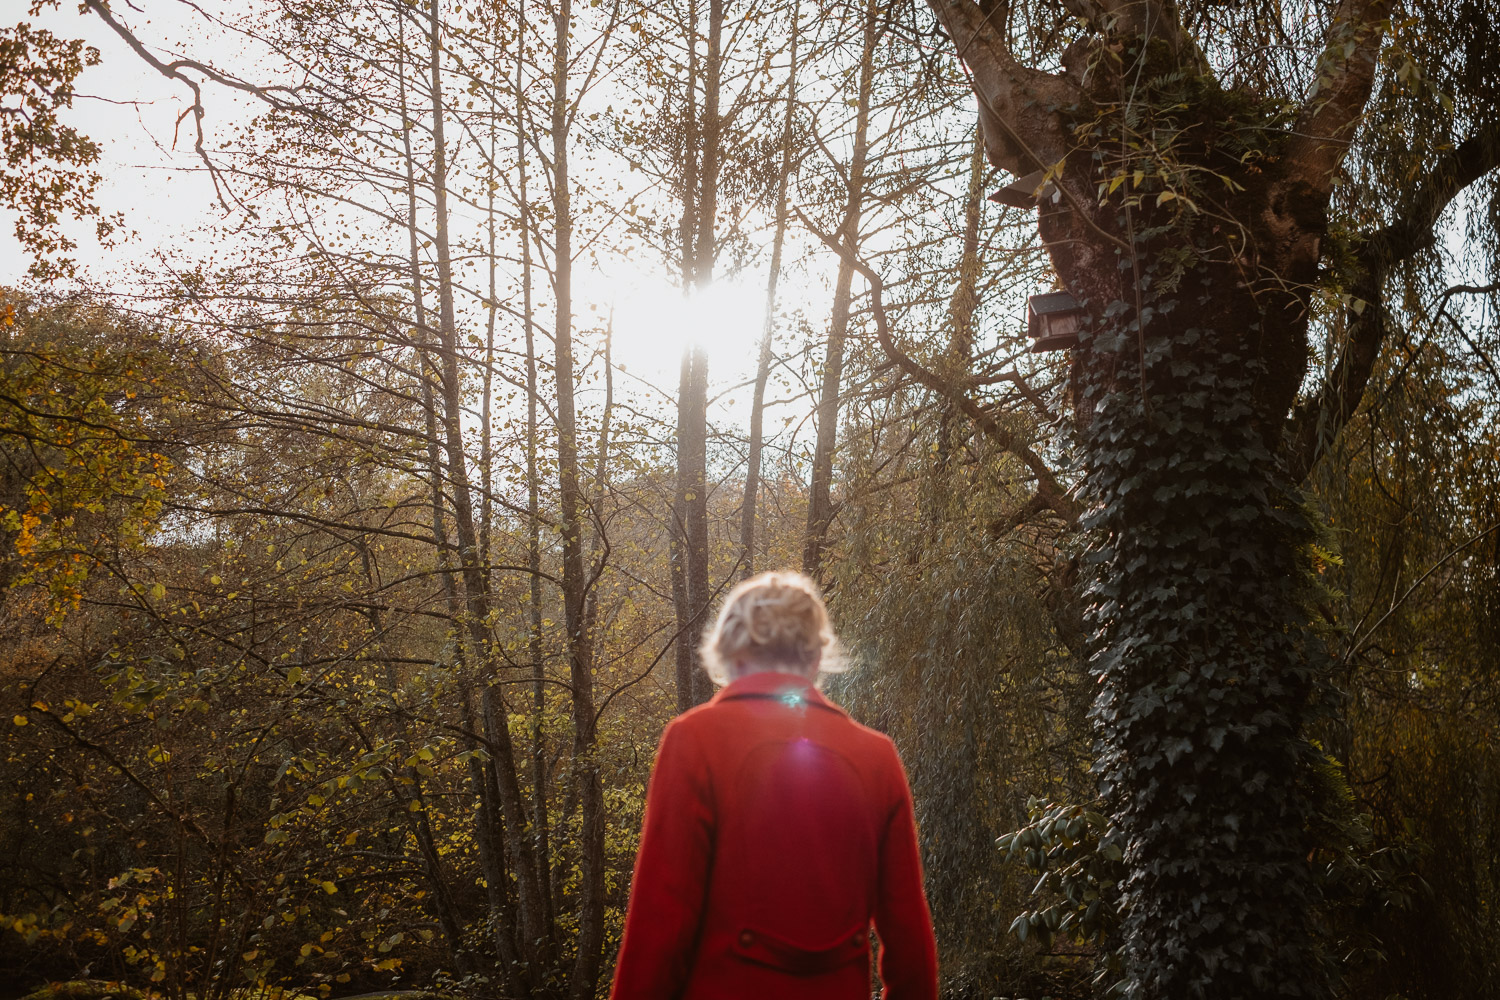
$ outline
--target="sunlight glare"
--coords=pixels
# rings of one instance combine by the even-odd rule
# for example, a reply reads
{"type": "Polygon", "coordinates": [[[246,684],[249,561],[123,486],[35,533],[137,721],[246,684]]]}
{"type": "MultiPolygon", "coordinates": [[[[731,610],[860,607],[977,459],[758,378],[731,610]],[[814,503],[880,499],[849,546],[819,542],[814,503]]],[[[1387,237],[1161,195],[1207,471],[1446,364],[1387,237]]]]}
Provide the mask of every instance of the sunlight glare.
{"type": "Polygon", "coordinates": [[[604,281],[599,295],[601,312],[614,309],[614,356],[617,362],[638,370],[675,376],[683,353],[690,345],[702,346],[708,355],[711,378],[716,382],[753,372],[764,321],[764,289],[730,280],[721,281],[689,296],[657,276],[628,275],[604,281]]]}

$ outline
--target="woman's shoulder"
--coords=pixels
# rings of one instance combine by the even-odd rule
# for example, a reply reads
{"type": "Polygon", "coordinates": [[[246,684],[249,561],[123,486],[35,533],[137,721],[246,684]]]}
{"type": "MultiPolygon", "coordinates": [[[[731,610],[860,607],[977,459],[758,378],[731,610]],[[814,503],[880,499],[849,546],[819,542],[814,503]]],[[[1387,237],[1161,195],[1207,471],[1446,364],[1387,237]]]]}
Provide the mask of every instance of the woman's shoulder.
{"type": "MultiPolygon", "coordinates": [[[[707,750],[726,742],[742,742],[743,738],[768,737],[782,729],[778,726],[767,726],[766,709],[773,704],[775,713],[790,712],[816,721],[810,726],[794,726],[799,737],[808,737],[883,768],[901,769],[899,754],[893,741],[885,733],[856,721],[841,707],[818,692],[809,689],[802,698],[772,697],[715,699],[683,712],[668,722],[662,737],[663,744],[674,744],[681,748],[694,747],[707,750]]],[[[786,738],[788,734],[782,730],[777,738],[786,738]]]]}
{"type": "Polygon", "coordinates": [[[830,742],[834,743],[844,752],[864,762],[878,771],[901,771],[899,753],[892,739],[883,732],[861,723],[853,718],[842,709],[835,706],[835,713],[828,713],[823,730],[830,742]]]}
{"type": "Polygon", "coordinates": [[[850,724],[856,728],[870,747],[870,754],[879,758],[882,766],[901,776],[904,782],[904,770],[898,749],[891,737],[880,731],[857,722],[851,719],[850,724]]]}
{"type": "Polygon", "coordinates": [[[858,721],[848,714],[841,711],[843,726],[847,731],[856,735],[858,739],[894,751],[895,747],[893,741],[884,733],[858,721]]]}

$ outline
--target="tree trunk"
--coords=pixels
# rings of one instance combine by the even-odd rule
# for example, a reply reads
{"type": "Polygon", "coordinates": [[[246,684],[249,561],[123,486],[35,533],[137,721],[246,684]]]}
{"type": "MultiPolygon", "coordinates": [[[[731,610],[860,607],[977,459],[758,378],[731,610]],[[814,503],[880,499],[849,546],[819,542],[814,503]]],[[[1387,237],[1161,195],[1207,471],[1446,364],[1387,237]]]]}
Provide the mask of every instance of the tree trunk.
{"type": "Polygon", "coordinates": [[[539,397],[533,292],[532,219],[529,201],[526,138],[527,110],[524,93],[525,48],[525,0],[516,0],[517,41],[515,86],[517,137],[518,211],[520,219],[522,311],[526,359],[527,428],[526,445],[528,599],[528,655],[531,667],[530,745],[530,773],[532,788],[532,832],[543,911],[551,951],[556,954],[559,947],[552,870],[545,731],[546,698],[541,565],[540,476],[538,465],[539,431],[538,415],[539,397]]]}
{"type": "MultiPolygon", "coordinates": [[[[456,622],[460,613],[460,600],[448,556],[447,537],[443,505],[445,475],[441,456],[429,345],[431,334],[422,286],[417,218],[416,175],[410,128],[402,128],[402,142],[407,201],[408,259],[412,301],[418,346],[414,356],[420,383],[431,497],[431,520],[435,555],[446,606],[456,622]]],[[[511,910],[503,859],[503,831],[491,786],[485,779],[477,760],[471,764],[471,775],[480,804],[475,817],[475,830],[490,908],[497,915],[511,910]]],[[[509,970],[517,960],[508,921],[496,920],[494,939],[497,956],[509,970]]],[[[405,25],[402,21],[400,51],[402,62],[397,75],[402,123],[409,121],[405,71],[405,25]]]]}
{"type": "MultiPolygon", "coordinates": [[[[952,385],[963,386],[968,378],[975,338],[974,318],[978,305],[977,289],[981,263],[978,238],[984,197],[982,183],[986,171],[982,134],[976,134],[969,162],[968,185],[965,200],[963,239],[958,270],[958,280],[949,302],[949,341],[940,372],[952,385]]],[[[943,399],[937,438],[936,466],[929,515],[934,521],[945,516],[949,495],[947,470],[953,451],[959,444],[957,426],[962,417],[951,399],[943,399]]]]}
{"type": "Polygon", "coordinates": [[[1123,930],[1130,967],[1149,997],[1287,995],[1273,983],[1296,983],[1315,990],[1309,914],[1317,899],[1309,865],[1309,826],[1317,812],[1313,751],[1302,736],[1313,716],[1311,694],[1327,660],[1307,621],[1308,569],[1300,555],[1314,539],[1295,488],[1282,474],[1261,430],[1271,415],[1256,398],[1266,367],[1247,360],[1266,322],[1253,299],[1223,293],[1236,280],[1226,269],[1200,268],[1184,277],[1182,292],[1158,292],[1159,269],[1148,266],[1135,293],[1162,318],[1141,330],[1130,307],[1096,331],[1080,376],[1083,399],[1093,412],[1081,435],[1089,515],[1089,623],[1100,692],[1093,711],[1102,750],[1096,770],[1132,867],[1124,888],[1130,903],[1123,930]],[[1237,968],[1233,983],[1223,983],[1216,961],[1237,968]],[[1216,919],[1183,920],[1181,914],[1207,912],[1216,919]]]}
{"type": "Polygon", "coordinates": [[[707,365],[702,347],[693,346],[683,355],[678,396],[677,480],[673,532],[674,558],[674,597],[677,608],[678,635],[676,648],[678,707],[682,712],[709,699],[712,686],[702,670],[698,647],[707,613],[708,586],[706,500],[706,429],[707,365]]]}
{"type": "MultiPolygon", "coordinates": [[[[441,23],[437,3],[428,12],[430,75],[434,147],[433,178],[435,222],[434,241],[437,252],[443,429],[465,601],[464,618],[470,641],[488,676],[491,657],[487,627],[489,604],[485,568],[479,563],[473,504],[462,440],[462,402],[448,218],[441,66],[441,23]]],[[[538,865],[529,838],[522,836],[511,841],[517,861],[522,939],[529,951],[528,972],[534,985],[549,964],[538,865]]],[[[503,697],[491,701],[498,719],[489,734],[506,829],[524,831],[528,824],[503,697]]]]}
{"type": "MultiPolygon", "coordinates": [[[[833,458],[836,446],[845,341],[847,337],[852,299],[853,261],[842,256],[836,280],[833,305],[816,414],[817,428],[803,554],[803,572],[815,580],[821,579],[828,535],[833,517],[831,494],[833,458]]],[[[873,91],[875,47],[879,36],[878,4],[871,0],[866,5],[853,152],[849,169],[845,208],[837,237],[847,248],[857,249],[863,197],[865,192],[871,95],[873,91]]]]}
{"type": "MultiPolygon", "coordinates": [[[[495,193],[499,185],[494,176],[497,148],[497,114],[492,111],[489,121],[489,148],[488,152],[489,174],[486,179],[486,231],[488,256],[485,331],[485,350],[481,390],[480,456],[481,486],[480,557],[488,577],[493,563],[491,545],[493,506],[492,404],[495,358],[495,332],[498,307],[497,274],[497,237],[495,193]]],[[[500,63],[501,48],[497,43],[494,50],[495,62],[500,63]]]]}
{"type": "Polygon", "coordinates": [[[794,161],[792,147],[797,91],[797,49],[800,24],[795,6],[790,15],[792,19],[787,101],[781,137],[781,158],[777,184],[775,226],[766,298],[766,310],[751,407],[746,479],[741,517],[741,578],[748,578],[755,573],[756,517],[762,459],[764,399],[772,356],[778,286],[788,220],[788,189],[794,161]]]}
{"type": "Polygon", "coordinates": [[[1083,479],[1091,659],[1100,690],[1092,712],[1101,747],[1097,771],[1126,863],[1122,933],[1127,994],[1145,1000],[1327,995],[1329,986],[1317,954],[1312,912],[1319,899],[1312,869],[1320,811],[1318,755],[1306,739],[1329,659],[1310,623],[1311,572],[1305,557],[1314,536],[1279,448],[1306,366],[1308,317],[1336,171],[1370,90],[1389,5],[1382,0],[1341,0],[1333,14],[1313,91],[1293,118],[1282,104],[1223,89],[1170,3],[1085,3],[1087,34],[1062,58],[1067,71],[1054,75],[1018,64],[1004,31],[970,0],[928,0],[970,65],[990,161],[1020,177],[1041,170],[1053,193],[1040,198],[1039,230],[1061,282],[1081,306],[1083,324],[1072,373],[1083,479]],[[1093,116],[1085,133],[1074,114],[1093,116]]]}
{"type": "Polygon", "coordinates": [[[700,291],[712,283],[717,252],[716,231],[722,126],[720,107],[722,64],[721,50],[724,15],[723,0],[709,0],[709,24],[703,78],[704,99],[701,130],[701,164],[699,180],[699,194],[696,200],[697,220],[695,231],[693,282],[695,289],[700,291]]]}
{"type": "MultiPolygon", "coordinates": [[[[677,563],[682,582],[673,581],[678,624],[677,655],[678,710],[705,702],[711,694],[711,683],[702,671],[698,648],[708,611],[709,594],[706,461],[707,354],[700,343],[687,346],[679,385],[677,483],[674,511],[677,563]]],[[[724,14],[722,0],[710,0],[707,51],[702,80],[704,99],[700,122],[696,106],[698,1],[692,0],[690,7],[688,107],[682,259],[685,295],[696,295],[711,284],[717,251],[716,224],[720,154],[721,40],[724,14]]]]}
{"type": "Polygon", "coordinates": [[[603,790],[596,757],[596,725],[593,689],[591,636],[584,624],[588,585],[584,556],[577,427],[574,396],[575,374],[571,304],[572,216],[568,138],[568,76],[571,0],[560,0],[553,13],[555,33],[551,112],[553,219],[555,228],[554,287],[556,302],[554,337],[558,435],[559,500],[562,540],[562,586],[567,634],[572,707],[574,780],[581,800],[580,871],[577,949],[570,990],[574,998],[593,997],[603,957],[605,836],[603,790]]]}
{"type": "MultiPolygon", "coordinates": [[[[612,352],[614,331],[614,314],[611,308],[605,333],[604,354],[605,397],[601,416],[594,479],[593,517],[595,528],[589,560],[591,578],[596,580],[602,571],[607,551],[607,540],[604,530],[603,506],[608,490],[608,465],[611,442],[611,427],[614,405],[612,352]]],[[[593,636],[597,625],[599,589],[593,586],[588,593],[584,626],[593,636]]]]}

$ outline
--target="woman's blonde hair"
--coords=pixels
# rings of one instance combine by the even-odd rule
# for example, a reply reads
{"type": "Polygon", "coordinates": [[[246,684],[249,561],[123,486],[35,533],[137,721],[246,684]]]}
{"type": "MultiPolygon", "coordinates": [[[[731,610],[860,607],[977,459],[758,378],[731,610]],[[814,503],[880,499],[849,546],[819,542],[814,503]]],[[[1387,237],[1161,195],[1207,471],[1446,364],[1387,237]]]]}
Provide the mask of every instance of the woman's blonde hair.
{"type": "Polygon", "coordinates": [[[797,572],[765,572],[740,583],[726,596],[714,626],[699,646],[706,672],[717,685],[729,684],[732,663],[744,657],[766,666],[786,666],[808,673],[843,671],[847,666],[816,583],[797,572]]]}

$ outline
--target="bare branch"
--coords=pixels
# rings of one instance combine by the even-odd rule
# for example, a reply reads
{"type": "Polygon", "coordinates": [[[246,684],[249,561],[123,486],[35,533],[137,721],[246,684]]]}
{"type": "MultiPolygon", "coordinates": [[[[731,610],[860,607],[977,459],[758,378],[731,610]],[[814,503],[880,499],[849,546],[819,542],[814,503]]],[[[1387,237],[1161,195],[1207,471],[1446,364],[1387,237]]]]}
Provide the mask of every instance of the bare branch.
{"type": "Polygon", "coordinates": [[[1044,507],[1051,510],[1071,526],[1075,527],[1082,512],[1081,506],[1069,496],[1052,471],[1036,452],[1014,434],[1000,425],[991,414],[950,382],[923,366],[903,351],[891,336],[883,302],[883,283],[878,274],[866,264],[849,248],[815,226],[799,208],[795,212],[808,229],[866,279],[871,289],[872,311],[876,324],[877,338],[888,355],[909,375],[921,384],[949,400],[999,447],[1021,459],[1037,481],[1037,501],[1044,507]]]}
{"type": "Polygon", "coordinates": [[[1326,197],[1332,186],[1335,171],[1350,146],[1357,125],[1368,100],[1374,80],[1377,58],[1389,17],[1390,0],[1342,0],[1332,19],[1312,84],[1282,162],[1282,176],[1306,182],[1317,193],[1326,197]]]}
{"type": "Polygon", "coordinates": [[[1481,286],[1462,284],[1450,287],[1440,296],[1435,316],[1448,321],[1454,328],[1489,374],[1495,390],[1500,393],[1500,372],[1489,355],[1470,335],[1457,318],[1447,311],[1448,302],[1456,294],[1490,295],[1500,290],[1500,282],[1494,282],[1487,285],[1481,286]]]}
{"type": "Polygon", "coordinates": [[[1345,660],[1352,660],[1377,632],[1386,621],[1399,610],[1414,593],[1436,572],[1454,558],[1500,528],[1500,522],[1485,528],[1451,550],[1420,575],[1400,597],[1393,602],[1389,610],[1356,641],[1345,656],[1345,660]]]}
{"type": "Polygon", "coordinates": [[[114,16],[105,0],[83,0],[83,7],[96,15],[128,45],[136,55],[166,78],[183,83],[192,92],[193,104],[178,120],[179,126],[183,117],[192,114],[195,129],[194,149],[208,171],[221,205],[228,211],[231,207],[220,179],[220,171],[207,152],[203,123],[206,112],[203,102],[202,84],[184,71],[197,72],[204,79],[220,85],[254,95],[278,110],[290,110],[296,107],[294,90],[288,87],[255,85],[224,73],[206,64],[190,59],[177,59],[167,62],[154,55],[131,30],[114,16]]]}

